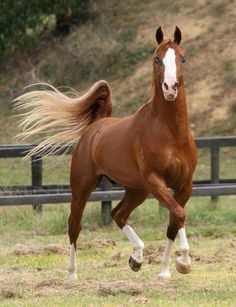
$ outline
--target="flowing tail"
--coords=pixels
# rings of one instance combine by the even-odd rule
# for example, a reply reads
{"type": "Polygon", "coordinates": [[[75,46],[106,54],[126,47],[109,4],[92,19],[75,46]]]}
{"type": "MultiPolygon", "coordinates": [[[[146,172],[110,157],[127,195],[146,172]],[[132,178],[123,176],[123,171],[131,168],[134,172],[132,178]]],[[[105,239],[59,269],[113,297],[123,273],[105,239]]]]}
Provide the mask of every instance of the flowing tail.
{"type": "Polygon", "coordinates": [[[15,99],[14,109],[20,112],[21,119],[20,128],[23,131],[16,136],[22,140],[35,135],[39,135],[38,144],[27,154],[26,158],[36,155],[49,155],[55,153],[59,150],[59,146],[67,147],[78,142],[85,129],[94,122],[101,118],[111,116],[112,107],[111,96],[111,92],[108,83],[103,80],[96,82],[82,97],[71,98],[62,93],[51,85],[46,84],[50,90],[43,90],[31,91],[15,99]]]}

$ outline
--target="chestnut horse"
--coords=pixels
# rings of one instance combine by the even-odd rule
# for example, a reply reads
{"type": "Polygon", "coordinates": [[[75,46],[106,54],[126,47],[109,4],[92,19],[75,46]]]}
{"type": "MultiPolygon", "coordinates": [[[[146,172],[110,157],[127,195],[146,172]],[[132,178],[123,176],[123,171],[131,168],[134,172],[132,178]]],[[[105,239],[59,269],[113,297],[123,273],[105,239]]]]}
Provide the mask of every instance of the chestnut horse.
{"type": "Polygon", "coordinates": [[[76,279],[76,244],[81,228],[81,221],[84,209],[91,192],[104,175],[126,188],[124,197],[111,213],[112,217],[118,226],[128,238],[133,248],[133,252],[129,260],[129,264],[132,270],[137,271],[142,267],[144,244],[128,223],[128,219],[132,211],[138,206],[143,203],[150,193],[169,209],[170,217],[167,233],[168,241],[162,259],[162,266],[159,276],[165,278],[170,277],[169,267],[171,250],[175,237],[179,234],[180,245],[179,246],[181,255],[176,259],[176,268],[181,273],[189,273],[191,268],[191,261],[189,255],[189,247],[186,236],[184,225],[185,218],[184,207],[192,193],[192,177],[195,169],[197,158],[196,148],[189,128],[183,75],[185,58],[183,49],[180,45],[181,39],[181,30],[176,26],[173,40],[163,38],[163,33],[160,26],[155,33],[158,46],[153,55],[153,76],[151,98],[134,115],[124,118],[110,118],[112,108],[111,103],[111,91],[106,81],[100,81],[94,84],[87,93],[78,98],[70,98],[52,87],[48,90],[42,91],[31,91],[16,99],[16,108],[24,111],[22,124],[23,132],[21,136],[26,137],[38,133],[46,133],[42,141],[29,155],[46,152],[48,154],[55,152],[58,145],[63,144],[78,143],[74,149],[71,166],[71,175],[70,180],[72,197],[69,221],[70,254],[69,265],[69,276],[76,279]],[[47,135],[52,130],[52,136],[47,135]],[[169,189],[173,190],[173,195],[169,189]]]}

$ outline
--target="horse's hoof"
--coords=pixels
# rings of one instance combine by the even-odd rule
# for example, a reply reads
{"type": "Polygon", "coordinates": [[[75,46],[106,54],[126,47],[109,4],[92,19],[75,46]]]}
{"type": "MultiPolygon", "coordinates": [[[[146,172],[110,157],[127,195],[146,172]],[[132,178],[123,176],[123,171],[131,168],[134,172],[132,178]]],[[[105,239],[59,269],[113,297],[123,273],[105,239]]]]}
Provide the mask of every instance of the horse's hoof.
{"type": "Polygon", "coordinates": [[[129,261],[129,265],[132,270],[136,272],[138,272],[141,268],[142,263],[138,263],[137,261],[132,258],[132,256],[130,256],[129,261]]]}
{"type": "Polygon", "coordinates": [[[182,274],[186,274],[190,273],[191,269],[191,264],[189,263],[190,264],[186,264],[182,262],[181,261],[179,258],[180,257],[176,258],[176,262],[175,265],[178,272],[182,274]]]}
{"type": "Polygon", "coordinates": [[[171,277],[170,273],[168,274],[164,274],[160,273],[159,275],[158,273],[158,277],[160,277],[162,279],[170,279],[171,277]]]}
{"type": "Polygon", "coordinates": [[[76,272],[69,272],[68,277],[69,280],[73,281],[78,280],[78,277],[76,272]]]}
{"type": "Polygon", "coordinates": [[[160,272],[158,275],[159,277],[160,278],[164,280],[165,279],[166,280],[171,278],[171,274],[169,273],[160,272]]]}

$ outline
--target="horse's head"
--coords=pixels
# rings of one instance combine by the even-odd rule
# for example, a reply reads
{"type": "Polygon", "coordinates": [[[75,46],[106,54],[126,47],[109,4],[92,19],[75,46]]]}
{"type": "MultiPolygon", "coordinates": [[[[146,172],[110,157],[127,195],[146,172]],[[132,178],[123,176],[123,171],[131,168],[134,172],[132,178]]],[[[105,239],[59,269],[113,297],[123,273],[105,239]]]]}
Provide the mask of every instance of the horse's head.
{"type": "MultiPolygon", "coordinates": [[[[158,46],[154,53],[154,76],[155,82],[160,83],[163,94],[165,100],[170,101],[174,101],[178,94],[179,88],[183,80],[183,74],[185,58],[183,49],[180,45],[181,39],[182,37],[180,29],[177,26],[174,33],[174,40],[168,39],[163,39],[163,33],[161,27],[159,27],[156,32],[156,38],[158,46]]],[[[159,84],[155,84],[156,87],[159,84]]]]}

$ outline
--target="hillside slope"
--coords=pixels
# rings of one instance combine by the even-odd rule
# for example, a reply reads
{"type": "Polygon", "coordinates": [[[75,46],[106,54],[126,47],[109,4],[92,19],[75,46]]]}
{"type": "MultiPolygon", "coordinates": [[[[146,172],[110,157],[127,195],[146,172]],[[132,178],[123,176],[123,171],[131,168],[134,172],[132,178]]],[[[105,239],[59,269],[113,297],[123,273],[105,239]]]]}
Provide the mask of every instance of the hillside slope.
{"type": "Polygon", "coordinates": [[[16,121],[10,118],[11,112],[11,102],[13,98],[20,94],[23,87],[37,81],[46,81],[56,86],[70,86],[81,92],[85,90],[94,82],[100,79],[106,79],[111,85],[113,91],[114,105],[114,114],[120,116],[132,113],[145,101],[151,82],[152,54],[156,45],[154,37],[157,26],[161,25],[166,35],[172,35],[176,24],[181,28],[187,57],[185,77],[187,90],[191,126],[195,135],[217,135],[236,134],[236,78],[235,74],[236,68],[235,24],[236,16],[236,8],[232,1],[208,0],[198,0],[194,2],[185,0],[174,3],[169,0],[154,1],[150,0],[145,1],[129,0],[124,1],[112,0],[105,0],[102,5],[97,1],[92,1],[91,9],[93,18],[85,24],[74,29],[70,35],[64,39],[50,38],[41,41],[30,54],[18,54],[1,65],[0,74],[0,104],[1,108],[0,121],[1,126],[0,137],[0,142],[14,143],[13,135],[17,132],[16,121]]]}

